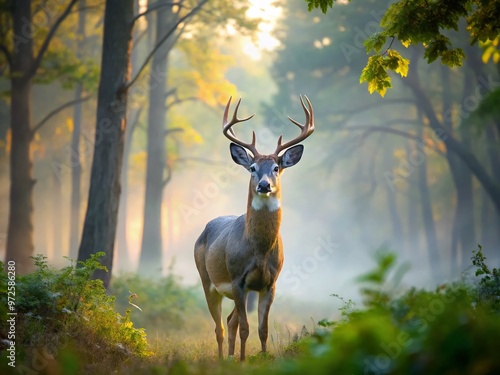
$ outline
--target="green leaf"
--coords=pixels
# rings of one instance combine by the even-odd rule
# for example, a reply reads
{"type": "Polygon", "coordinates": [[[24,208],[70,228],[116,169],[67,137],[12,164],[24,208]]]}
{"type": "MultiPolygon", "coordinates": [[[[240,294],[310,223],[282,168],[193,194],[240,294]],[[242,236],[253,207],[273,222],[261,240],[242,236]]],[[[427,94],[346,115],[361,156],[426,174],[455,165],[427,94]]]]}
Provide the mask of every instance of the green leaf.
{"type": "Polygon", "coordinates": [[[308,4],[308,10],[310,13],[313,9],[320,8],[323,13],[326,14],[328,9],[333,7],[333,4],[334,0],[305,0],[308,4]]]}
{"type": "Polygon", "coordinates": [[[388,62],[387,63],[386,67],[399,74],[402,77],[407,77],[410,60],[404,58],[395,50],[388,50],[387,57],[383,60],[388,62]]]}
{"type": "Polygon", "coordinates": [[[441,59],[442,63],[451,67],[460,66],[462,66],[462,62],[465,57],[465,53],[464,52],[461,48],[457,48],[457,49],[448,50],[443,52],[441,56],[441,59]]]}
{"type": "Polygon", "coordinates": [[[383,97],[385,95],[387,88],[392,87],[391,80],[388,74],[384,65],[384,57],[380,55],[374,55],[369,58],[366,66],[363,70],[360,77],[360,83],[367,82],[368,84],[368,90],[371,94],[376,91],[383,97]]]}
{"type": "Polygon", "coordinates": [[[373,34],[365,40],[363,44],[366,48],[366,52],[368,53],[373,49],[376,53],[380,52],[386,41],[387,37],[381,32],[378,32],[373,34]]]}

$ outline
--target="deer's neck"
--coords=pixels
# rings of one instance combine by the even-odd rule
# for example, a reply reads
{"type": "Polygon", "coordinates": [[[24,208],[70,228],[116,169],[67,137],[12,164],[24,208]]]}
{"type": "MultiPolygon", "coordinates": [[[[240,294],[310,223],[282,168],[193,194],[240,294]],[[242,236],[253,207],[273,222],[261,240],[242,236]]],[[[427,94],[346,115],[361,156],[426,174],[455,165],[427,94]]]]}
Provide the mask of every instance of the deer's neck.
{"type": "Polygon", "coordinates": [[[278,240],[279,232],[281,221],[281,197],[279,191],[277,193],[267,197],[249,192],[246,220],[245,236],[254,246],[256,252],[266,253],[273,248],[278,240]]]}

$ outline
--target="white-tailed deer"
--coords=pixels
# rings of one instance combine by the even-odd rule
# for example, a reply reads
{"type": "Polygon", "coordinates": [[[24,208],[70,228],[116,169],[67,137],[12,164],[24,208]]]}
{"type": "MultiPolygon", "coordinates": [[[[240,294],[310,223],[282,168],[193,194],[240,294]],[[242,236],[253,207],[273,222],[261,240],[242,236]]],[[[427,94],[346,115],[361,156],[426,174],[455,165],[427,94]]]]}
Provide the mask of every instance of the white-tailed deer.
{"type": "Polygon", "coordinates": [[[260,155],[255,146],[256,139],[253,131],[252,143],[245,143],[237,138],[232,128],[236,123],[249,120],[253,115],[244,119],[238,119],[237,114],[241,99],[237,103],[232,119],[228,122],[228,114],[231,102],[231,97],[225,108],[222,126],[223,134],[233,142],[230,146],[231,155],[234,162],[246,168],[251,174],[248,196],[247,213],[240,216],[221,216],[209,222],[196,242],[194,250],[195,260],[202,282],[208,306],[216,325],[215,333],[218,344],[219,357],[222,358],[224,331],[221,315],[221,304],[223,296],[234,300],[235,307],[227,319],[229,334],[229,357],[234,355],[236,335],[239,326],[241,345],[240,360],[245,361],[245,345],[249,332],[246,307],[246,297],[249,290],[259,292],[258,312],[259,330],[262,352],[266,352],[268,332],[268,316],[275,292],[275,285],[283,263],[283,246],[279,231],[281,222],[281,194],[280,177],[284,169],[293,166],[300,161],[303,151],[303,145],[296,145],[314,132],[314,117],[312,105],[306,96],[308,109],[300,97],[301,103],[305,113],[306,121],[304,126],[289,117],[290,121],[301,129],[300,136],[282,145],[282,136],[279,137],[277,148],[272,155],[260,155]]]}

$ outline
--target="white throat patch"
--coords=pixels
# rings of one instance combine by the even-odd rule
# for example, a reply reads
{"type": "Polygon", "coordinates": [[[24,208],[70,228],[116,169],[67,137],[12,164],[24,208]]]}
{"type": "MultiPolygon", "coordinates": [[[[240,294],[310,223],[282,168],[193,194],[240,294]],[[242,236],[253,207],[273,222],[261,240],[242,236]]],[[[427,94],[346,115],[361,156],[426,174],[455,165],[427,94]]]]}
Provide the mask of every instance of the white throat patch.
{"type": "Polygon", "coordinates": [[[273,196],[265,196],[257,194],[255,194],[252,199],[252,200],[251,204],[253,209],[258,211],[264,208],[267,208],[270,212],[275,211],[279,209],[280,207],[280,200],[277,198],[273,196]]]}

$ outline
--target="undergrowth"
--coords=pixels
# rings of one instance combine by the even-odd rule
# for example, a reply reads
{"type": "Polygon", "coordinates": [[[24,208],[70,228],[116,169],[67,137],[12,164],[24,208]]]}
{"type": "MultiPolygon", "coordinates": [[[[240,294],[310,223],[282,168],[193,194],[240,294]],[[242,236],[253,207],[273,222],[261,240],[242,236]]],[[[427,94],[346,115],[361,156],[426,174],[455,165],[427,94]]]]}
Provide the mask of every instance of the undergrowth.
{"type": "MultiPolygon", "coordinates": [[[[18,362],[30,366],[41,347],[53,354],[56,371],[46,373],[105,373],[114,372],[130,374],[235,374],[460,374],[483,375],[500,373],[500,357],[498,353],[498,338],[500,334],[500,270],[488,267],[480,246],[473,254],[472,263],[476,270],[473,277],[437,286],[434,290],[412,288],[404,290],[400,283],[407,268],[405,264],[398,266],[394,254],[382,251],[376,254],[377,267],[358,278],[363,302],[361,307],[337,294],[332,295],[343,303],[339,320],[323,319],[308,330],[305,326],[298,332],[274,330],[270,337],[271,345],[277,349],[271,354],[250,355],[258,351],[251,350],[247,363],[215,360],[216,347],[213,330],[199,330],[192,338],[179,342],[174,339],[184,334],[177,328],[185,326],[196,326],[197,313],[208,314],[199,293],[193,289],[181,287],[177,278],[173,276],[157,281],[126,275],[113,280],[113,291],[119,302],[115,310],[115,297],[107,295],[101,283],[91,279],[92,272],[100,267],[96,256],[78,267],[71,265],[59,271],[49,268],[44,257],[35,257],[36,272],[18,278],[18,362]],[[162,325],[167,338],[149,337],[149,347],[143,329],[134,328],[132,321],[151,332],[162,325]]],[[[0,289],[3,309],[6,304],[6,275],[2,274],[0,289]]],[[[3,339],[6,327],[4,318],[0,324],[3,339]]]]}
{"type": "MultiPolygon", "coordinates": [[[[49,369],[58,353],[63,352],[62,358],[67,358],[72,352],[77,353],[73,361],[68,362],[68,369],[75,367],[73,362],[78,362],[76,367],[87,368],[92,373],[98,366],[103,370],[117,368],[151,356],[148,346],[144,330],[135,328],[130,319],[130,310],[124,315],[118,314],[115,309],[115,297],[107,294],[101,280],[96,280],[91,277],[97,269],[106,269],[97,261],[105,253],[97,253],[84,262],[72,263],[58,271],[48,266],[46,257],[39,255],[33,257],[35,271],[27,275],[17,276],[16,285],[16,368],[27,373],[31,373],[49,369]]],[[[7,306],[7,277],[2,266],[0,302],[2,306],[7,306]]],[[[5,354],[0,359],[0,368],[2,372],[12,370],[8,365],[5,354]]],[[[7,331],[6,319],[2,318],[0,323],[2,338],[7,331]]],[[[2,316],[6,315],[7,311],[2,311],[2,316]]]]}

